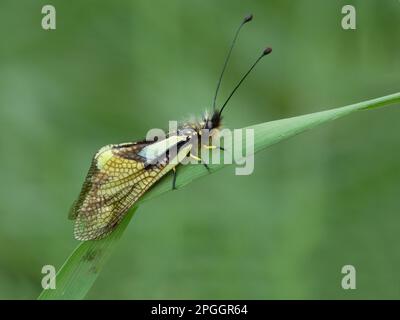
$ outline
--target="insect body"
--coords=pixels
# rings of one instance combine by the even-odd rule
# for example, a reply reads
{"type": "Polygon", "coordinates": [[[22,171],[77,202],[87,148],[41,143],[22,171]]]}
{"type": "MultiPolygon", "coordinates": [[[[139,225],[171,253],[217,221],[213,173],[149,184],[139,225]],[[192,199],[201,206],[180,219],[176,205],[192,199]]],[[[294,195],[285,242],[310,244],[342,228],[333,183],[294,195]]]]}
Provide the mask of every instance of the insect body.
{"type": "MultiPolygon", "coordinates": [[[[200,136],[204,130],[214,132],[220,128],[222,118],[221,113],[236,90],[262,57],[270,53],[270,48],[265,49],[261,55],[242,78],[219,110],[215,106],[216,99],[221,81],[235,41],[242,26],[252,19],[251,15],[243,20],[236,33],[220,76],[214,98],[213,111],[211,115],[205,114],[200,122],[185,122],[174,132],[169,133],[165,139],[158,141],[143,141],[110,145],[101,148],[94,157],[78,198],[72,206],[69,217],[75,220],[74,235],[76,239],[85,241],[102,238],[110,234],[122,219],[125,214],[146,191],[166,174],[172,170],[174,174],[173,185],[174,189],[177,175],[176,167],[188,156],[201,160],[195,156],[200,136]]],[[[213,148],[214,146],[205,145],[204,148],[213,148]]],[[[208,166],[204,163],[202,164],[209,170],[208,166]]]]}
{"type": "Polygon", "coordinates": [[[70,213],[70,219],[76,219],[74,233],[76,239],[81,240],[99,239],[109,234],[121,220],[128,209],[155,183],[169,171],[174,170],[174,188],[176,175],[175,167],[187,156],[192,154],[194,146],[192,139],[197,138],[202,130],[207,128],[207,123],[212,124],[210,119],[205,118],[200,126],[182,127],[170,135],[164,140],[157,142],[151,142],[145,141],[112,145],[108,145],[100,149],[93,158],[92,163],[78,199],[74,204],[70,213]],[[170,152],[174,147],[177,152],[170,152]]]}

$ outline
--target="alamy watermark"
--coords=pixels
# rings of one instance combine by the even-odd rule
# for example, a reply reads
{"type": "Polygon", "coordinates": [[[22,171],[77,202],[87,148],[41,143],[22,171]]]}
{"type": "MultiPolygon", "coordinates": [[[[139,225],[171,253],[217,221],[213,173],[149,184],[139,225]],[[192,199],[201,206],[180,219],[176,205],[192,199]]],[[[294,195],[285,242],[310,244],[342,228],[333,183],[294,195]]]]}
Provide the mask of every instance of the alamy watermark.
{"type": "Polygon", "coordinates": [[[55,30],[56,28],[56,10],[54,6],[50,5],[44,5],[42,8],[41,13],[44,14],[43,19],[42,17],[41,25],[44,30],[55,30]]]}
{"type": "Polygon", "coordinates": [[[185,164],[236,164],[235,175],[249,175],[253,173],[254,169],[254,154],[255,150],[254,133],[254,129],[223,129],[219,130],[215,129],[210,130],[204,129],[197,131],[190,127],[178,128],[178,123],[175,121],[169,121],[169,134],[160,129],[153,129],[149,130],[146,136],[146,141],[153,141],[154,143],[143,149],[139,154],[151,162],[156,163],[168,155],[168,162],[174,165],[185,164]],[[223,140],[223,147],[220,146],[223,140]]]}
{"type": "Polygon", "coordinates": [[[41,283],[42,288],[45,290],[52,289],[56,289],[56,271],[54,266],[52,265],[44,265],[42,268],[41,273],[46,275],[44,276],[43,277],[41,283]]]}
{"type": "Polygon", "coordinates": [[[356,270],[354,266],[352,265],[344,265],[341,270],[341,273],[346,275],[342,278],[341,285],[341,287],[345,290],[354,289],[352,290],[356,289],[356,270]]]}

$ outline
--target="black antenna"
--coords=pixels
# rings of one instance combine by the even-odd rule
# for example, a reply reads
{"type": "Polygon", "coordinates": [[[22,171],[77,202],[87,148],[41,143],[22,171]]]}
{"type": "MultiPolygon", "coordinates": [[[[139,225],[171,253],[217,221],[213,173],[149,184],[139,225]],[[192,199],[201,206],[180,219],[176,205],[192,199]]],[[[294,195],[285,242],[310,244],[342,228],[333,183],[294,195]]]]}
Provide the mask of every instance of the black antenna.
{"type": "Polygon", "coordinates": [[[232,91],[231,93],[223,105],[220,111],[219,110],[219,115],[221,115],[223,110],[231,98],[242,83],[251,72],[261,59],[272,52],[272,48],[271,48],[267,47],[269,48],[264,49],[262,53],[246,73],[241,79],[232,91]]]}
{"type": "Polygon", "coordinates": [[[219,90],[224,73],[226,68],[233,49],[242,26],[253,19],[253,15],[251,14],[244,18],[242,22],[238,28],[236,32],[225,60],[217,85],[216,91],[214,96],[213,105],[213,110],[215,110],[216,106],[216,101],[219,90]]]}

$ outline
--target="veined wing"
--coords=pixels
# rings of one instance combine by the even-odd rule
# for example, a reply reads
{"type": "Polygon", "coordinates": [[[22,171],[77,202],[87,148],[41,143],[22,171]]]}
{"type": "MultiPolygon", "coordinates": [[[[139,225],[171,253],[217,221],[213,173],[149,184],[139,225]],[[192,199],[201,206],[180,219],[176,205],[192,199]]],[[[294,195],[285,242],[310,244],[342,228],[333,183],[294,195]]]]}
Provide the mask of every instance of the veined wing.
{"type": "MultiPolygon", "coordinates": [[[[75,220],[74,235],[77,240],[90,240],[103,238],[113,231],[128,210],[150,187],[175,166],[171,162],[166,154],[150,164],[146,163],[147,159],[138,153],[152,146],[153,142],[140,142],[105,146],[95,155],[78,199],[71,209],[69,217],[75,220]]],[[[180,149],[177,156],[178,158],[186,155],[192,146],[188,145],[180,149]]]]}

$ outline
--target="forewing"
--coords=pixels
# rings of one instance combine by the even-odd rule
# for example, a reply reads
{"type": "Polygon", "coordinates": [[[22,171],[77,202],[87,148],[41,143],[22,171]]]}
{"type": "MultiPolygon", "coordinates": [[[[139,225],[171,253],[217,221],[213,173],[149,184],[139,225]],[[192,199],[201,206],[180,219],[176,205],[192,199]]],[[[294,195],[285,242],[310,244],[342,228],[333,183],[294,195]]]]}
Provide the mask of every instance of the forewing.
{"type": "Polygon", "coordinates": [[[108,235],[122,219],[129,208],[138,200],[140,196],[167,172],[164,170],[166,163],[161,161],[152,165],[146,165],[145,159],[137,154],[152,142],[131,143],[131,144],[109,145],[101,148],[97,154],[93,158],[92,163],[78,199],[74,204],[70,212],[69,218],[76,220],[75,224],[74,233],[75,238],[79,240],[84,240],[99,239],[108,235]]]}

